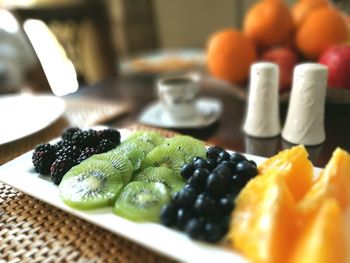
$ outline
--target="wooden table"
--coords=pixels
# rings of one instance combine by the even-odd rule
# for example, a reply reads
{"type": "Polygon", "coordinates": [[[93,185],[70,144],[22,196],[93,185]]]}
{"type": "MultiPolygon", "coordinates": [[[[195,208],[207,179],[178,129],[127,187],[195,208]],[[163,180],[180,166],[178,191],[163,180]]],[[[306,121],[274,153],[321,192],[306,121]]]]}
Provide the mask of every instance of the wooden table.
{"type": "MultiPolygon", "coordinates": [[[[245,101],[237,97],[227,86],[217,85],[217,82],[203,81],[202,90],[200,96],[207,96],[217,98],[221,100],[223,104],[223,112],[218,122],[210,126],[203,129],[189,129],[175,130],[178,132],[191,135],[195,137],[225,148],[233,150],[263,156],[268,158],[282,149],[293,147],[293,145],[285,141],[279,136],[274,138],[264,139],[253,138],[245,135],[242,130],[242,124],[245,112],[246,105],[245,101]]],[[[107,124],[111,126],[120,127],[128,126],[136,122],[139,115],[148,104],[157,99],[154,77],[142,77],[122,77],[106,80],[94,86],[80,89],[77,93],[70,96],[85,96],[115,100],[115,103],[122,102],[127,102],[132,108],[131,112],[124,116],[108,122],[107,124]]],[[[307,147],[310,155],[310,158],[316,166],[324,166],[327,162],[336,147],[341,147],[350,152],[350,104],[332,104],[326,103],[325,123],[326,129],[326,141],[319,146],[307,147]]],[[[285,119],[288,103],[281,103],[281,122],[283,126],[285,119]]]]}

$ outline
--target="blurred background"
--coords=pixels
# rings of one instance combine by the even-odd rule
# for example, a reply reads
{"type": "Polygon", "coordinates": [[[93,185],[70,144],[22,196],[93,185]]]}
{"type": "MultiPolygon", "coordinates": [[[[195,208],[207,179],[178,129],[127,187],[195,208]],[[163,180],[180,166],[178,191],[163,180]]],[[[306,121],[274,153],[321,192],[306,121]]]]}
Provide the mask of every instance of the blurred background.
{"type": "MultiPolygon", "coordinates": [[[[241,28],[244,16],[249,8],[257,1],[251,0],[182,0],[172,1],[150,0],[0,0],[0,81],[3,92],[16,90],[24,85],[40,90],[46,90],[49,86],[57,96],[72,92],[77,89],[79,85],[92,84],[112,76],[117,75],[120,70],[128,71],[138,69],[146,66],[142,60],[134,60],[130,65],[130,58],[136,58],[142,54],[148,54],[148,58],[156,60],[165,53],[191,57],[190,61],[179,60],[173,59],[171,65],[162,64],[163,68],[193,61],[203,63],[205,46],[209,35],[218,30],[229,27],[241,28]],[[46,78],[40,78],[44,71],[46,78]],[[28,81],[23,84],[24,78],[28,81]]],[[[338,0],[333,3],[348,14],[350,4],[348,0],[338,0]]],[[[284,0],[287,5],[292,6],[295,0],[284,0]]]]}

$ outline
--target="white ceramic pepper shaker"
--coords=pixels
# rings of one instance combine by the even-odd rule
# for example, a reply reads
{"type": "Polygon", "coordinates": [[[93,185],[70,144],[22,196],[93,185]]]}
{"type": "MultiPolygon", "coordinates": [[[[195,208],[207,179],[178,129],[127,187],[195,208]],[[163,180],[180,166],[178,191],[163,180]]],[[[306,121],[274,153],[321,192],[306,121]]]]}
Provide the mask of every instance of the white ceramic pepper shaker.
{"type": "Polygon", "coordinates": [[[328,70],[326,66],[315,63],[307,63],[296,66],[294,70],[293,84],[286,121],[282,133],[283,139],[294,144],[315,145],[321,144],[325,140],[324,119],[325,97],[326,93],[328,70]]]}
{"type": "Polygon", "coordinates": [[[279,69],[276,64],[267,62],[262,62],[260,63],[256,63],[251,66],[250,75],[250,83],[248,105],[245,122],[243,128],[244,132],[249,135],[255,137],[265,138],[277,136],[280,132],[281,128],[280,126],[278,93],[279,77],[279,69]]]}

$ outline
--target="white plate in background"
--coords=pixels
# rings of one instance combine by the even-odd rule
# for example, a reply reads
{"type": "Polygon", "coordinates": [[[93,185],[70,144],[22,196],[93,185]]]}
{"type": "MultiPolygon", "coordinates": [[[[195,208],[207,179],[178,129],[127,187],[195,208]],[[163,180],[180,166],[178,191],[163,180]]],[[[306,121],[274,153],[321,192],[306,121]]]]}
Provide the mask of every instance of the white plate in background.
{"type": "Polygon", "coordinates": [[[45,95],[16,94],[18,95],[4,95],[0,96],[0,145],[19,139],[32,134],[48,126],[58,119],[64,112],[65,108],[65,104],[62,99],[54,96],[45,95]]]}

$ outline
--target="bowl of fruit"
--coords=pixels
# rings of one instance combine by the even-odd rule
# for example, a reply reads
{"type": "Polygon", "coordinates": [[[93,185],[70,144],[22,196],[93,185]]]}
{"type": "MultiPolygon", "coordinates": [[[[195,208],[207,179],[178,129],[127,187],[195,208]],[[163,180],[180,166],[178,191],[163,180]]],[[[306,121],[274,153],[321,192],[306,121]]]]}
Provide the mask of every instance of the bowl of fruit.
{"type": "Polygon", "coordinates": [[[272,1],[262,0],[251,6],[244,17],[242,30],[231,28],[215,32],[207,40],[207,68],[210,75],[216,79],[226,82],[226,88],[243,100],[247,98],[250,66],[254,63],[264,61],[276,63],[279,67],[279,88],[281,101],[288,101],[293,78],[293,72],[296,65],[305,62],[321,63],[327,66],[329,70],[328,81],[327,102],[334,103],[350,103],[350,85],[349,68],[350,46],[348,45],[350,37],[349,32],[349,20],[343,12],[327,0],[307,1],[301,0],[296,2],[292,7],[288,7],[283,0],[272,1]]]}

